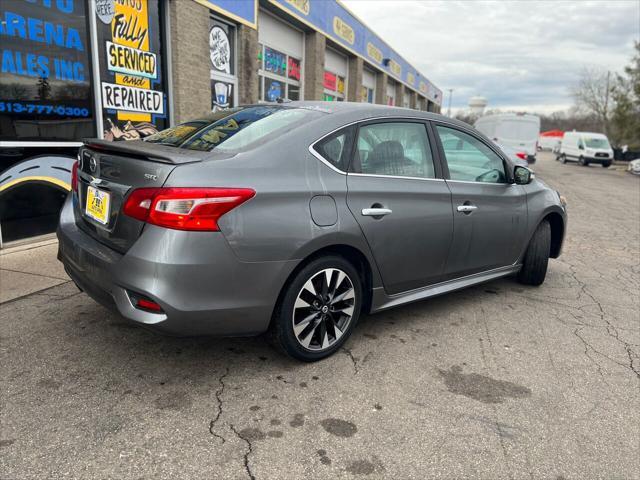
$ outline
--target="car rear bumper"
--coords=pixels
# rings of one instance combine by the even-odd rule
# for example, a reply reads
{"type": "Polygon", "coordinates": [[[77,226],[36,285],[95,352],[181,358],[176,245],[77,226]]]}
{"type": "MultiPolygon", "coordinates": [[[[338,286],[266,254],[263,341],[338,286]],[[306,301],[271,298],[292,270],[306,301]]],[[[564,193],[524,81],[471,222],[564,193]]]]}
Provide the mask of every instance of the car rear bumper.
{"type": "Polygon", "coordinates": [[[124,317],[135,323],[167,334],[180,336],[203,335],[254,335],[266,331],[281,288],[297,262],[242,262],[238,260],[220,232],[189,232],[166,229],[147,225],[138,240],[125,254],[121,254],[102,244],[76,226],[70,195],[63,208],[57,233],[59,244],[58,256],[68,274],[78,286],[97,302],[117,311],[124,317]],[[160,305],[164,313],[153,313],[135,308],[130,298],[130,293],[146,296],[160,305]]]}

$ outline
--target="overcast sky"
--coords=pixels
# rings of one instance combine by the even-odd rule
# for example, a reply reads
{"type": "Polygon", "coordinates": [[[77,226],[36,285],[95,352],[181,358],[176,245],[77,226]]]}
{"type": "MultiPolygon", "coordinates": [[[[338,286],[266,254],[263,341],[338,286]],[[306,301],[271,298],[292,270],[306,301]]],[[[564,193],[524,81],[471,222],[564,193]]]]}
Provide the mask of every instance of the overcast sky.
{"type": "Polygon", "coordinates": [[[481,95],[487,98],[490,108],[510,109],[545,112],[567,109],[573,103],[568,90],[585,66],[620,72],[629,63],[634,41],[640,38],[640,0],[577,1],[510,1],[488,2],[473,1],[343,0],[344,4],[406,59],[444,91],[444,111],[447,105],[449,88],[454,88],[452,105],[455,109],[466,106],[471,96],[481,95]]]}

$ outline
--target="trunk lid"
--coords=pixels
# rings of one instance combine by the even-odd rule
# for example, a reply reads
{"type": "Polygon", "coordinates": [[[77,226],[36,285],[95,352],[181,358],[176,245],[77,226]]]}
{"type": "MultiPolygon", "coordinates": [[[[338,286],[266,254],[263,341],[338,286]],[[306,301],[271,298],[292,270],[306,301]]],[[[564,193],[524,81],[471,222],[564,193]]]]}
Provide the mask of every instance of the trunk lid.
{"type": "Polygon", "coordinates": [[[147,143],[141,141],[119,142],[112,142],[100,140],[88,140],[79,151],[78,191],[75,204],[77,226],[100,242],[122,253],[126,252],[138,238],[142,232],[145,223],[122,214],[123,204],[130,190],[137,188],[148,188],[161,187],[169,175],[178,165],[200,161],[209,152],[179,151],[175,148],[147,143]],[[99,208],[88,212],[87,205],[88,199],[94,203],[97,194],[99,208]]]}

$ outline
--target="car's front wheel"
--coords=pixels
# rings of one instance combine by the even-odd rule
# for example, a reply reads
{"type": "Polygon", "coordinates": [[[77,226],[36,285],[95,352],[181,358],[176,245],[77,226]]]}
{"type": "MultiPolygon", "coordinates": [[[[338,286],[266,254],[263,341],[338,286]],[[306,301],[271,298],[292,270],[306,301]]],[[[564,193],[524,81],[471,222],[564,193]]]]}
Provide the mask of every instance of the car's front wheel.
{"type": "Polygon", "coordinates": [[[560,155],[560,159],[561,163],[566,164],[567,161],[566,154],[565,155],[564,153],[560,155]]]}
{"type": "Polygon", "coordinates": [[[551,228],[548,220],[543,220],[538,226],[531,239],[523,260],[523,265],[518,275],[518,279],[521,283],[529,285],[538,286],[544,282],[546,275],[550,253],[551,239],[551,228]]]}
{"type": "Polygon", "coordinates": [[[315,361],[329,356],[339,349],[351,333],[359,317],[362,303],[362,283],[356,269],[342,257],[332,255],[313,260],[301,269],[287,285],[274,314],[271,329],[272,338],[279,347],[292,357],[304,361],[315,361]]]}

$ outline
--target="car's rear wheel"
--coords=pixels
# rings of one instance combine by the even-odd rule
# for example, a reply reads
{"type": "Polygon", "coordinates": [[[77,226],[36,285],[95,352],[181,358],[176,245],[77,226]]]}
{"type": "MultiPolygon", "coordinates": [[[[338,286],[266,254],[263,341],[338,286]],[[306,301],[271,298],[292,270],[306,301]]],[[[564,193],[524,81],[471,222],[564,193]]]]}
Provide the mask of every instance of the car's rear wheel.
{"type": "Polygon", "coordinates": [[[351,333],[359,317],[362,303],[362,283],[356,269],[342,257],[332,255],[315,259],[300,270],[288,284],[274,313],[271,333],[276,345],[292,357],[304,361],[315,361],[329,356],[339,349],[351,333]]]}
{"type": "Polygon", "coordinates": [[[538,286],[544,282],[546,275],[550,253],[551,237],[551,229],[548,220],[543,220],[538,226],[531,239],[523,260],[523,265],[518,275],[518,279],[521,283],[529,285],[538,286]]]}

